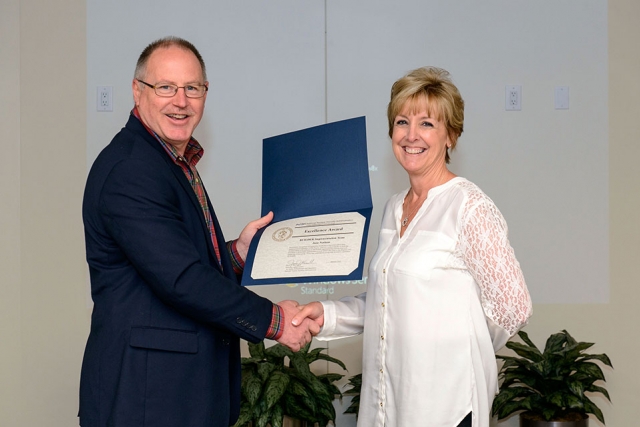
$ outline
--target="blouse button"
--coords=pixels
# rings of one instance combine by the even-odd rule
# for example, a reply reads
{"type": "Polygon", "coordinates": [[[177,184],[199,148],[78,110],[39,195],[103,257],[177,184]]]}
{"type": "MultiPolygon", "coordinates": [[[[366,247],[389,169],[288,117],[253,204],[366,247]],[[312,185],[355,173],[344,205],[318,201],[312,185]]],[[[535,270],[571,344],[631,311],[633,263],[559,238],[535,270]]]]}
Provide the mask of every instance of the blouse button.
{"type": "Polygon", "coordinates": [[[384,340],[384,336],[382,334],[381,336],[381,340],[384,340]]]}
{"type": "Polygon", "coordinates": [[[383,405],[382,401],[381,403],[380,401],[380,407],[384,406],[383,405]]]}
{"type": "Polygon", "coordinates": [[[386,274],[386,269],[383,269],[383,274],[386,274]]]}
{"type": "Polygon", "coordinates": [[[385,307],[385,303],[383,301],[381,304],[382,307],[385,307]]]}

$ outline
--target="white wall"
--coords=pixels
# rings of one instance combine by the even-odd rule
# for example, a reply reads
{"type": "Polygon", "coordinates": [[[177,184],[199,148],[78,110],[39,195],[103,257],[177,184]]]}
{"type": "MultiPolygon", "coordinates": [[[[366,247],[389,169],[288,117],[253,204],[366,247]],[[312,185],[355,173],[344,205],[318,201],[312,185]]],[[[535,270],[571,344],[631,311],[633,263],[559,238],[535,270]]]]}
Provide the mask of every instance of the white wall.
{"type": "Polygon", "coordinates": [[[85,2],[80,0],[50,2],[3,0],[0,4],[0,120],[2,154],[0,164],[0,339],[0,425],[9,427],[62,426],[76,425],[79,372],[89,321],[84,298],[86,282],[80,202],[86,174],[86,132],[85,95],[86,79],[85,2]]]}
{"type": "Polygon", "coordinates": [[[0,267],[0,339],[3,349],[0,353],[0,425],[18,425],[19,412],[14,409],[19,401],[16,397],[16,388],[19,392],[22,379],[20,367],[22,353],[20,308],[21,304],[20,245],[20,125],[20,49],[19,0],[8,0],[0,3],[0,47],[0,112],[0,126],[1,132],[0,145],[2,152],[15,154],[0,156],[0,198],[2,205],[0,212],[0,267]]]}
{"type": "MultiPolygon", "coordinates": [[[[0,340],[3,350],[0,354],[0,425],[23,427],[76,425],[78,383],[81,357],[90,322],[85,300],[86,283],[80,205],[87,158],[86,147],[91,119],[86,107],[96,91],[88,67],[87,3],[81,0],[46,1],[6,0],[0,3],[0,91],[0,124],[3,152],[0,168],[2,208],[0,212],[0,340]],[[74,84],[91,90],[73,91],[74,84]],[[44,91],[38,83],[49,83],[44,91]]],[[[609,149],[602,161],[608,168],[609,211],[608,234],[597,246],[601,250],[609,240],[610,286],[608,302],[594,304],[536,303],[534,317],[526,331],[541,346],[548,335],[566,327],[577,339],[596,342],[595,351],[608,353],[616,369],[604,371],[614,404],[599,401],[609,427],[635,425],[640,382],[636,358],[640,347],[635,339],[640,318],[637,308],[640,292],[635,282],[639,276],[640,228],[636,215],[640,206],[640,175],[635,160],[640,154],[640,108],[636,100],[640,94],[640,54],[636,48],[640,35],[640,5],[633,0],[611,0],[606,4],[607,32],[595,47],[597,52],[608,39],[608,60],[594,61],[556,84],[571,85],[572,103],[586,79],[577,75],[590,72],[589,67],[608,66],[608,81],[590,84],[597,95],[608,86],[609,96],[596,106],[600,114],[592,123],[580,122],[594,133],[609,120],[609,149]]],[[[554,122],[553,117],[574,120],[574,103],[566,116],[541,110],[555,75],[560,77],[565,66],[548,70],[544,81],[533,78],[515,82],[515,74],[504,75],[484,96],[486,103],[473,107],[478,91],[484,93],[459,65],[467,57],[456,51],[450,62],[437,64],[450,68],[468,103],[467,127],[454,162],[473,167],[477,162],[463,151],[477,140],[483,147],[496,140],[496,151],[510,149],[511,138],[502,134],[504,127],[527,133],[547,133],[565,125],[554,122]],[[523,84],[523,112],[507,114],[500,110],[504,84],[523,84]],[[500,114],[493,127],[484,124],[482,138],[476,137],[482,123],[471,124],[493,105],[500,114]]],[[[539,3],[511,2],[485,3],[486,13],[472,3],[464,4],[487,22],[485,27],[494,27],[514,16],[527,21],[517,28],[533,25],[529,21],[561,6],[549,3],[545,13],[539,3]]],[[[414,9],[401,16],[390,7],[379,11],[373,2],[351,21],[374,20],[377,13],[390,15],[380,30],[391,34],[407,32],[414,9]]],[[[514,223],[510,199],[499,199],[493,193],[500,183],[489,180],[479,183],[496,201],[506,215],[520,259],[517,233],[522,227],[514,223]]],[[[603,5],[599,2],[559,2],[575,6],[564,34],[571,40],[584,26],[600,24],[579,19],[584,7],[603,5]],[[580,21],[579,29],[570,23],[580,21]]],[[[477,34],[464,35],[463,28],[471,27],[489,32],[479,23],[458,20],[446,36],[473,44],[477,34]]],[[[513,44],[536,52],[554,50],[554,46],[517,34],[510,38],[513,44]]],[[[389,84],[405,71],[426,61],[416,61],[379,78],[379,99],[386,98],[389,84]]],[[[549,153],[549,162],[563,161],[578,174],[582,153],[577,150],[567,153],[549,153]]],[[[125,94],[126,110],[101,132],[105,144],[127,115],[131,97],[125,94]]],[[[332,104],[331,98],[327,101],[328,121],[348,112],[353,104],[332,104]]],[[[374,39],[382,47],[370,61],[396,58],[381,35],[374,39]]],[[[378,130],[369,130],[371,163],[376,162],[371,144],[388,145],[378,130]]],[[[357,340],[330,349],[340,354],[359,351],[357,340]]],[[[139,48],[122,59],[129,80],[139,48]]],[[[486,58],[468,67],[480,73],[495,62],[486,58]]],[[[152,23],[142,13],[135,21],[141,32],[152,23]]],[[[327,15],[348,8],[351,4],[329,4],[327,15]]],[[[212,154],[226,141],[212,134],[212,154]]],[[[389,190],[402,186],[401,180],[393,175],[389,190]]],[[[360,79],[376,64],[364,62],[360,79]]],[[[345,359],[353,375],[358,369],[357,362],[345,359]]],[[[257,199],[254,206],[242,210],[247,216],[260,205],[257,199]]],[[[583,64],[581,59],[570,57],[568,66],[583,64]]],[[[96,84],[129,85],[120,81],[101,81],[96,84]]],[[[215,179],[207,177],[208,188],[217,188],[215,179]]],[[[531,287],[533,270],[524,266],[531,287]]],[[[430,13],[452,6],[433,5],[430,13]]],[[[477,161],[491,163],[491,152],[477,161]]],[[[501,425],[512,427],[518,424],[513,418],[501,425]]],[[[112,32],[126,31],[115,21],[112,32]]],[[[337,425],[353,425],[351,416],[337,425]]],[[[199,30],[183,35],[194,40],[199,30]]],[[[377,120],[384,122],[384,103],[377,120]]],[[[160,3],[147,1],[147,11],[160,3]]],[[[372,185],[382,185],[382,179],[372,178],[372,185]]],[[[561,142],[569,139],[563,130],[559,135],[561,142]]],[[[253,104],[253,98],[247,98],[247,112],[253,104]]],[[[430,48],[426,41],[416,52],[430,48]]],[[[364,48],[358,41],[354,55],[364,48]]],[[[362,34],[367,41],[377,34],[362,34]]],[[[595,231],[584,227],[581,235],[595,231]]],[[[344,94],[348,102],[356,95],[344,94]]],[[[367,122],[378,123],[371,114],[367,122]]],[[[570,131],[584,132],[568,125],[570,131]]]]}

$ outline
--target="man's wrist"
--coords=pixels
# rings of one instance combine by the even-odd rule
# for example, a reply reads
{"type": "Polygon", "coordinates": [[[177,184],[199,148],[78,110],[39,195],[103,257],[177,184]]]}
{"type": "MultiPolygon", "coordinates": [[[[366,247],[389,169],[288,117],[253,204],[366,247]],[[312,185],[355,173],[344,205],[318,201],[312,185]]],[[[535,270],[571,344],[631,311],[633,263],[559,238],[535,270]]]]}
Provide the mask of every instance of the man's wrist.
{"type": "Polygon", "coordinates": [[[284,320],[284,313],[281,307],[277,304],[273,304],[272,315],[271,322],[266,334],[265,338],[274,340],[278,340],[281,336],[283,332],[284,326],[283,324],[284,320]]]}
{"type": "Polygon", "coordinates": [[[236,274],[242,274],[244,269],[245,263],[238,251],[237,246],[237,240],[232,240],[234,241],[227,242],[226,247],[227,245],[227,250],[230,255],[233,269],[236,274]]]}

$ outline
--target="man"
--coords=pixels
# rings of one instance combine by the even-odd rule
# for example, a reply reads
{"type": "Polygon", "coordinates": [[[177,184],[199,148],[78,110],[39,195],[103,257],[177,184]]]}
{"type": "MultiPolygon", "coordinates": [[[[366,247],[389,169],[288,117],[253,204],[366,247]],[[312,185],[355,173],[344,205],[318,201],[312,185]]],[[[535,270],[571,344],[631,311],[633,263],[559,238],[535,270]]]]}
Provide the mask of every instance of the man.
{"type": "Polygon", "coordinates": [[[94,305],[91,329],[83,361],[80,390],[80,426],[85,427],[207,427],[228,426],[234,423],[239,413],[240,381],[240,359],[239,338],[256,343],[265,338],[276,339],[297,351],[320,328],[310,321],[298,328],[289,323],[298,309],[293,301],[284,301],[276,305],[237,284],[251,239],[257,230],[271,222],[272,213],[248,224],[236,241],[226,243],[195,166],[204,151],[191,135],[202,117],[208,88],[204,63],[196,48],[187,41],[176,38],[165,38],[152,43],[140,55],[132,84],[135,106],[126,125],[96,159],[87,180],[83,205],[86,246],[94,305]]]}

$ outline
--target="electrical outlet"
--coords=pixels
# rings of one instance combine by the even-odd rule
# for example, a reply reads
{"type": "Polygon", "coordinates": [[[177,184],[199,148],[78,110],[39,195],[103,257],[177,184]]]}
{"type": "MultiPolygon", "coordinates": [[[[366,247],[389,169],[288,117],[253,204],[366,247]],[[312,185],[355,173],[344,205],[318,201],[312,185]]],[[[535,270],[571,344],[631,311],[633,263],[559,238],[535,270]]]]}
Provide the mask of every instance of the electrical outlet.
{"type": "Polygon", "coordinates": [[[97,86],[97,111],[101,111],[112,112],[113,110],[113,102],[112,98],[113,86],[97,86]]]}
{"type": "Polygon", "coordinates": [[[557,86],[554,90],[554,101],[555,109],[569,109],[569,86],[557,86]]]}
{"type": "Polygon", "coordinates": [[[521,100],[522,94],[520,85],[507,85],[505,88],[505,110],[510,111],[521,111],[521,100]]]}

